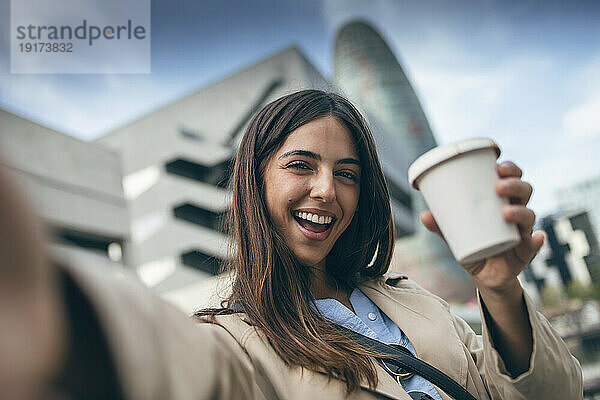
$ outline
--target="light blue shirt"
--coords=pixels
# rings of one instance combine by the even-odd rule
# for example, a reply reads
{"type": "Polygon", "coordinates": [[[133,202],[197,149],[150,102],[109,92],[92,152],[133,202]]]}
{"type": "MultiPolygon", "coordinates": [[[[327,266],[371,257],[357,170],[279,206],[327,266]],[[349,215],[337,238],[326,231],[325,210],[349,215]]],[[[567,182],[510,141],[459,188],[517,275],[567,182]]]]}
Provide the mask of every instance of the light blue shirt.
{"type": "MultiPolygon", "coordinates": [[[[345,306],[336,300],[332,299],[316,299],[315,304],[318,310],[330,321],[361,334],[387,344],[399,344],[407,348],[416,356],[414,348],[408,338],[393,321],[382,312],[378,308],[360,289],[355,288],[351,294],[349,300],[356,313],[355,314],[345,306]]],[[[442,400],[439,394],[430,382],[418,375],[415,375],[409,379],[400,381],[406,392],[417,391],[421,391],[427,393],[436,400],[442,400]]]]}

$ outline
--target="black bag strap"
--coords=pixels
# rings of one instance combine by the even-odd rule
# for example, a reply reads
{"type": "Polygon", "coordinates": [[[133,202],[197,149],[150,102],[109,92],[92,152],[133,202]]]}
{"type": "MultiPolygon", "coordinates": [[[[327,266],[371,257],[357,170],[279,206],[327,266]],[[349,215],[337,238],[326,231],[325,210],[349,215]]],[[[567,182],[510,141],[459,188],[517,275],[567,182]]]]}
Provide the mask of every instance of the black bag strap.
{"type": "Polygon", "coordinates": [[[409,352],[404,352],[398,349],[338,325],[338,328],[347,333],[350,337],[363,346],[375,352],[395,356],[392,358],[379,359],[418,375],[426,379],[440,388],[445,392],[456,400],[478,400],[458,383],[441,371],[422,360],[414,356],[409,352]]]}

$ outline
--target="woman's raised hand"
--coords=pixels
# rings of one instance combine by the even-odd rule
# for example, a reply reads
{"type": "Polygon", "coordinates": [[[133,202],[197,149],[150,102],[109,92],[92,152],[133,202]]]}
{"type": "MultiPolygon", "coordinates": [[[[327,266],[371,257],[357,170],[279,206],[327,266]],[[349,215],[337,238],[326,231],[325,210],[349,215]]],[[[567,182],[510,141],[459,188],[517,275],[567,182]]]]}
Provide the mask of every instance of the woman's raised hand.
{"type": "MultiPolygon", "coordinates": [[[[471,277],[480,294],[487,326],[494,344],[511,376],[516,377],[530,368],[530,360],[533,349],[533,336],[522,288],[517,277],[542,246],[545,235],[541,232],[531,233],[536,219],[534,212],[526,207],[532,193],[532,186],[521,180],[522,170],[511,162],[505,162],[496,166],[500,178],[495,185],[498,195],[509,200],[509,204],[504,206],[502,212],[506,221],[517,224],[521,237],[520,243],[511,249],[477,263],[462,265],[471,277]]],[[[428,229],[443,236],[430,210],[421,213],[421,220],[428,229]]]]}
{"type": "MultiPolygon", "coordinates": [[[[504,206],[502,212],[506,221],[517,224],[521,237],[521,241],[517,246],[497,255],[476,263],[462,265],[469,274],[477,287],[481,290],[489,290],[500,293],[518,287],[517,277],[541,247],[544,241],[544,232],[531,233],[535,220],[535,215],[533,211],[526,207],[533,190],[530,184],[521,180],[522,172],[518,166],[511,162],[504,162],[496,166],[500,178],[496,183],[496,191],[499,196],[509,199],[509,204],[504,206]]],[[[421,214],[421,219],[424,225],[431,231],[443,236],[431,212],[427,210],[421,214]]]]}

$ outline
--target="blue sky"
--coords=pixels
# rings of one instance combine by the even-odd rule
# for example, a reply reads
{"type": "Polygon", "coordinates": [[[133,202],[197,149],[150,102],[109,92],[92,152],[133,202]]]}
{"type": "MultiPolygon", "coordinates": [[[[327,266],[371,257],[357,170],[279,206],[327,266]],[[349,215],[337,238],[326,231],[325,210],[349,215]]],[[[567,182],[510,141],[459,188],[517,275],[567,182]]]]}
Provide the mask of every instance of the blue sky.
{"type": "Polygon", "coordinates": [[[327,78],[331,75],[334,38],[339,25],[353,18],[368,19],[381,32],[402,63],[418,94],[438,141],[444,143],[476,136],[489,136],[496,140],[504,151],[503,158],[514,160],[525,169],[525,178],[536,187],[532,203],[533,209],[542,215],[555,209],[554,190],[600,174],[600,6],[591,1],[494,1],[436,0],[408,1],[376,0],[256,0],[152,1],[152,73],[144,75],[115,74],[97,75],[9,74],[9,0],[0,0],[0,107],[83,140],[91,140],[108,131],[223,77],[291,44],[296,44],[327,78]]]}

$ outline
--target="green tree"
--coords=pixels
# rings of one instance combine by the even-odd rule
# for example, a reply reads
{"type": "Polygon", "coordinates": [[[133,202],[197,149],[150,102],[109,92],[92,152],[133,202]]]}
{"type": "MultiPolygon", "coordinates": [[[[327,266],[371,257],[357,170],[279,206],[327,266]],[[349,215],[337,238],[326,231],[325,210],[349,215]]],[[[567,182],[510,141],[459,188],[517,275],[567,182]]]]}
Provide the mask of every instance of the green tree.
{"type": "Polygon", "coordinates": [[[578,281],[574,281],[569,284],[567,291],[569,298],[574,298],[579,299],[583,301],[590,300],[596,300],[600,299],[600,286],[597,284],[594,285],[590,284],[584,284],[578,281]]]}

